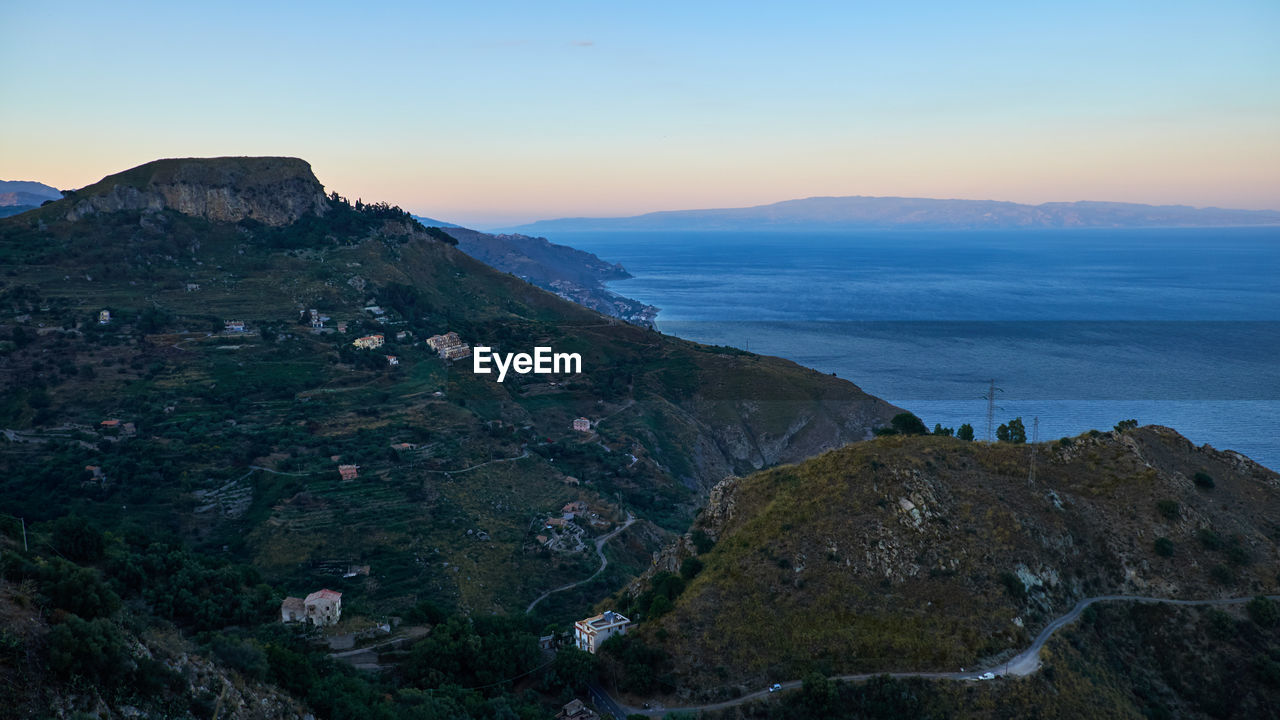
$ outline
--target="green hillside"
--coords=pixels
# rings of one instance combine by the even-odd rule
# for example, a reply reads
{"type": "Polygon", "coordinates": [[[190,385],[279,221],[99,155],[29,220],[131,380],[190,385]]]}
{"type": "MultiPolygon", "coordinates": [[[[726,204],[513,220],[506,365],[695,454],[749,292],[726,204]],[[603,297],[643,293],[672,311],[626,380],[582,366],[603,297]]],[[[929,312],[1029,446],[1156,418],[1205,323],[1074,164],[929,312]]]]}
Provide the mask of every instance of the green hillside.
{"type": "Polygon", "coordinates": [[[370,610],[396,611],[425,598],[477,612],[520,609],[543,590],[591,574],[593,554],[550,552],[535,541],[543,522],[570,500],[586,500],[601,522],[582,529],[587,538],[634,511],[644,527],[683,531],[706,488],[727,474],[794,460],[866,435],[895,411],[847,382],[779,360],[685,342],[603,317],[468,258],[439,230],[423,228],[397,208],[351,203],[324,192],[303,162],[286,158],[163,161],[120,173],[39,210],[0,222],[0,375],[7,390],[0,404],[0,426],[11,431],[0,453],[0,500],[8,512],[37,522],[73,512],[108,528],[144,528],[259,567],[269,581],[291,592],[326,582],[368,601],[370,610]],[[467,342],[513,353],[543,346],[583,355],[582,375],[509,377],[504,383],[471,373],[469,361],[442,361],[422,341],[450,330],[467,342]],[[384,333],[385,348],[357,350],[354,337],[384,333]],[[347,580],[332,574],[351,565],[370,565],[370,575],[347,580]],[[591,433],[574,433],[569,425],[579,415],[598,423],[591,433]],[[342,481],[338,464],[358,464],[359,479],[342,481]],[[320,329],[310,327],[309,309],[330,317],[320,329]],[[246,332],[225,331],[231,320],[246,322],[246,332]]]}

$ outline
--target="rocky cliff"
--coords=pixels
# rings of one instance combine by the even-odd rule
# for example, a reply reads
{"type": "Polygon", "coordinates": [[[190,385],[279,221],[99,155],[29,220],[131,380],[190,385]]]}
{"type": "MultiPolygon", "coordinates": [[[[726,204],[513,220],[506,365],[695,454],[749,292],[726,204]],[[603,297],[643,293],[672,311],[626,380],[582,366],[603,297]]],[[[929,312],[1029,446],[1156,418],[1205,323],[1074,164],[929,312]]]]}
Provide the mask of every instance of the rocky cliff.
{"type": "Polygon", "coordinates": [[[308,215],[317,216],[324,214],[327,204],[323,187],[313,174],[309,164],[301,159],[282,157],[228,157],[224,158],[195,158],[158,160],[105,178],[100,182],[73,192],[58,204],[65,219],[73,221],[94,213],[105,212],[167,209],[213,221],[233,222],[252,220],[271,226],[289,225],[308,215]]]}
{"type": "Polygon", "coordinates": [[[1025,445],[967,443],[950,437],[884,438],[849,446],[813,459],[716,485],[693,533],[655,557],[654,568],[618,605],[641,622],[637,635],[660,641],[689,685],[719,685],[727,677],[760,683],[767,677],[800,677],[820,664],[825,672],[949,669],[999,661],[1026,645],[1039,629],[1083,597],[1116,593],[1177,598],[1207,598],[1276,593],[1279,550],[1276,539],[1280,476],[1237,453],[1195,446],[1169,428],[1150,426],[1124,432],[1094,433],[1036,446],[1037,478],[1028,480],[1032,449],[1025,445]],[[699,530],[716,547],[699,555],[703,569],[660,618],[650,588],[658,571],[678,572],[696,551],[699,530]]]}

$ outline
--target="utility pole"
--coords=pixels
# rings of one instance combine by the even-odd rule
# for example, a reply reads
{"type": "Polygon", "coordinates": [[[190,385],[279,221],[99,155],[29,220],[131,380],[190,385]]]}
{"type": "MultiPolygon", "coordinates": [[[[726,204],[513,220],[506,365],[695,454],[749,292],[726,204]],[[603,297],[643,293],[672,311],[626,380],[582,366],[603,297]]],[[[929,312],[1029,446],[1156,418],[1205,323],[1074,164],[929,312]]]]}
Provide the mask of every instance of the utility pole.
{"type": "Polygon", "coordinates": [[[995,396],[997,392],[1002,392],[1002,388],[997,388],[994,384],[994,378],[989,383],[989,388],[988,392],[984,397],[987,401],[987,419],[986,438],[987,442],[993,442],[993,437],[994,415],[996,407],[995,402],[995,396]]]}
{"type": "Polygon", "coordinates": [[[24,547],[24,552],[29,552],[27,541],[27,537],[25,529],[25,518],[20,518],[22,528],[24,547]]]}
{"type": "Polygon", "coordinates": [[[1038,416],[1033,419],[1033,430],[1030,451],[1030,461],[1029,486],[1033,486],[1035,482],[1037,457],[1036,456],[1036,445],[1038,442],[1038,416]]]}

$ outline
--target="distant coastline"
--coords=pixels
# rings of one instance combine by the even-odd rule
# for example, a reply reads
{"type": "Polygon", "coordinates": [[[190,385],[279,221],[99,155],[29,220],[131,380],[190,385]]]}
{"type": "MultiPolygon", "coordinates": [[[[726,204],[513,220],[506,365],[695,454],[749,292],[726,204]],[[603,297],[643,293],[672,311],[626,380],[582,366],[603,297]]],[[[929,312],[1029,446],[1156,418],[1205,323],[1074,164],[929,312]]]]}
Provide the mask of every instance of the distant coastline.
{"type": "Polygon", "coordinates": [[[1280,210],[1245,210],[1177,205],[1152,205],[1095,201],[1059,202],[1030,205],[1003,201],[851,196],[847,197],[815,197],[750,207],[655,212],[629,217],[584,217],[543,220],[509,229],[514,232],[544,235],[557,232],[599,232],[649,230],[680,231],[803,231],[874,229],[925,229],[1010,230],[1047,229],[1280,226],[1280,210]]]}

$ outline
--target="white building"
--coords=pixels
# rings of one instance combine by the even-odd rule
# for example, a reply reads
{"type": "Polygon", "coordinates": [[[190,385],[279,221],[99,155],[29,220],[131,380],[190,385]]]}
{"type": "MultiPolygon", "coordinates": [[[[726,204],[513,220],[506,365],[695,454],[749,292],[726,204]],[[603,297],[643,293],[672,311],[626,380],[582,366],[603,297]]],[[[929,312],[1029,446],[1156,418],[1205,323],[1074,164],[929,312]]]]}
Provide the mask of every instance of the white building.
{"type": "Polygon", "coordinates": [[[339,621],[341,612],[341,599],[342,593],[326,589],[322,589],[307,596],[304,601],[306,620],[314,625],[324,625],[335,624],[339,621]]]}
{"type": "Polygon", "coordinates": [[[632,622],[620,614],[611,611],[607,611],[599,615],[575,622],[574,643],[580,649],[595,654],[600,646],[609,638],[615,635],[625,635],[627,626],[632,622]]]}

